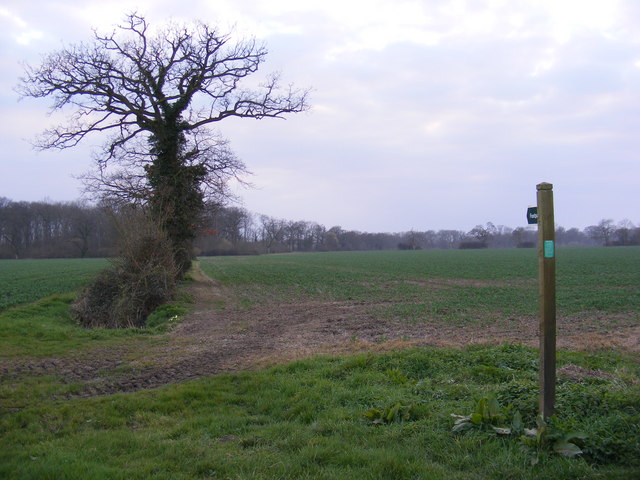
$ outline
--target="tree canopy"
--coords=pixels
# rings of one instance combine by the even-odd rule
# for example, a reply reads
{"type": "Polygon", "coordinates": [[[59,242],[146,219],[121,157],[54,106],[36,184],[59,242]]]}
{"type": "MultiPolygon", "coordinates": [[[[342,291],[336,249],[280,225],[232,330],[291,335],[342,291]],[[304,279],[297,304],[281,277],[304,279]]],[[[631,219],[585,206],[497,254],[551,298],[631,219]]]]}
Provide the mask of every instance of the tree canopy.
{"type": "Polygon", "coordinates": [[[267,56],[267,49],[253,38],[233,41],[230,34],[224,34],[202,22],[185,25],[171,23],[153,30],[144,17],[134,13],[127,16],[125,22],[106,35],[94,31],[93,41],[69,46],[47,55],[39,66],[27,66],[18,88],[24,97],[51,98],[53,111],[71,111],[66,122],[47,129],[35,143],[41,149],[74,147],[92,133],[108,134],[103,150],[96,153],[97,171],[89,179],[89,189],[122,201],[147,203],[158,220],[162,221],[173,244],[176,259],[182,272],[190,265],[190,248],[198,213],[205,197],[225,197],[227,181],[245,172],[244,164],[234,156],[226,141],[207,127],[228,117],[262,118],[283,116],[308,109],[308,91],[281,86],[279,75],[271,75],[257,88],[244,88],[243,80],[256,72],[267,56]]]}

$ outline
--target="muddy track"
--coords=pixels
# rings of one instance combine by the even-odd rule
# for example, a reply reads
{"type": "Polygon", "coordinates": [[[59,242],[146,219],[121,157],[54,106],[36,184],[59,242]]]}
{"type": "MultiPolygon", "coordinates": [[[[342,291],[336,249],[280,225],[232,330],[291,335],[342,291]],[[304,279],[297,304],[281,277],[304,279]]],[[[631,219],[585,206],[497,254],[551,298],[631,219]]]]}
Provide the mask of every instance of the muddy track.
{"type": "MultiPolygon", "coordinates": [[[[440,324],[407,323],[396,319],[381,319],[375,315],[375,305],[347,302],[304,301],[292,304],[268,303],[252,308],[241,308],[233,304],[232,295],[220,285],[205,277],[200,277],[190,288],[195,302],[191,313],[166,337],[141,351],[134,346],[95,349],[85,354],[2,365],[0,373],[6,375],[55,375],[67,383],[79,383],[82,387],[73,396],[87,397],[146,389],[220,373],[246,370],[285,362],[319,353],[332,354],[372,351],[378,352],[418,345],[445,347],[482,343],[516,342],[537,345],[537,320],[533,318],[498,319],[481,328],[472,326],[456,327],[440,324]]],[[[624,316],[607,318],[559,318],[559,347],[576,349],[619,348],[639,352],[640,328],[635,320],[624,316]]]]}

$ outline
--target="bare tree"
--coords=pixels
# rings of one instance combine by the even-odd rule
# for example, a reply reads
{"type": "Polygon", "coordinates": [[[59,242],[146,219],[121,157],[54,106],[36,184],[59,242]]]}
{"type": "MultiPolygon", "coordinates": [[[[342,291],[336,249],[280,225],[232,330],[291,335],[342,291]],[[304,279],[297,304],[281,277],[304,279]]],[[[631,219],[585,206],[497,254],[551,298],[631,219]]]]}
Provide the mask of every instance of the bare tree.
{"type": "Polygon", "coordinates": [[[94,32],[93,43],[73,45],[48,55],[38,67],[28,66],[18,88],[23,97],[53,98],[53,110],[73,110],[66,124],[55,126],[44,132],[36,144],[42,149],[74,147],[89,135],[101,132],[109,135],[102,152],[97,155],[97,172],[89,181],[94,190],[110,192],[113,196],[148,204],[156,218],[166,218],[165,228],[173,245],[174,257],[182,273],[191,263],[191,243],[195,235],[196,218],[206,195],[224,196],[227,181],[245,172],[245,166],[231,152],[226,141],[208,131],[208,126],[230,117],[256,118],[277,117],[308,109],[308,91],[280,86],[278,75],[272,75],[257,89],[242,88],[242,81],[257,71],[268,51],[253,39],[231,42],[230,36],[202,23],[187,25],[170,24],[154,32],[141,15],[129,14],[125,23],[107,35],[94,32]]]}
{"type": "Polygon", "coordinates": [[[77,203],[76,205],[70,205],[71,225],[73,235],[71,242],[77,249],[81,258],[86,257],[90,247],[90,240],[97,228],[97,216],[92,209],[77,203]]]}
{"type": "Polygon", "coordinates": [[[610,246],[611,238],[615,230],[615,227],[612,219],[602,219],[598,224],[586,227],[585,231],[591,238],[605,246],[610,246]]]}
{"type": "Polygon", "coordinates": [[[265,215],[260,215],[260,222],[262,230],[262,239],[267,253],[274,253],[274,248],[285,240],[287,222],[284,220],[275,218],[265,215]]]}
{"type": "Polygon", "coordinates": [[[306,222],[302,221],[287,221],[285,228],[285,240],[288,246],[288,251],[291,252],[299,250],[303,241],[304,237],[307,227],[306,222]]]}
{"type": "Polygon", "coordinates": [[[25,252],[29,250],[32,242],[33,234],[32,228],[33,210],[28,202],[8,202],[0,211],[0,240],[7,246],[8,246],[12,256],[17,259],[22,257],[25,252]]]}
{"type": "Polygon", "coordinates": [[[624,219],[619,222],[617,227],[614,232],[617,239],[617,245],[621,245],[623,246],[631,244],[631,239],[632,233],[635,227],[633,223],[628,219],[624,219]]]}
{"type": "Polygon", "coordinates": [[[439,230],[436,235],[437,237],[437,242],[436,244],[437,248],[450,249],[456,248],[465,235],[465,233],[457,230],[439,230]]]}
{"type": "Polygon", "coordinates": [[[487,247],[489,242],[494,236],[496,232],[496,227],[491,222],[487,222],[486,226],[477,225],[469,232],[469,236],[473,237],[483,246],[487,247]]]}

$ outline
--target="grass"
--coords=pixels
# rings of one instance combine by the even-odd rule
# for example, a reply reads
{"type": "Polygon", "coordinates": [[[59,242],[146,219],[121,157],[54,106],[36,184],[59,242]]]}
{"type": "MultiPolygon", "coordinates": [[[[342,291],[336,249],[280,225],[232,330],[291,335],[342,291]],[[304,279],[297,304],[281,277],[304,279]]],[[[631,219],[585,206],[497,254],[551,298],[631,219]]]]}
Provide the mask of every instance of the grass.
{"type": "Polygon", "coordinates": [[[0,312],[13,306],[34,301],[50,295],[70,292],[80,287],[107,265],[107,261],[103,259],[45,259],[43,260],[0,260],[0,312]]]}
{"type": "MultiPolygon", "coordinates": [[[[533,426],[537,408],[537,351],[519,345],[506,345],[445,349],[422,348],[379,355],[331,356],[316,357],[261,371],[222,375],[135,393],[91,398],[65,398],[84,387],[58,376],[33,373],[9,374],[0,367],[0,478],[31,479],[61,478],[68,479],[443,479],[628,479],[640,477],[640,364],[639,357],[609,350],[589,353],[558,351],[558,365],[585,373],[576,376],[558,375],[557,416],[550,422],[557,431],[581,431],[587,435],[580,445],[585,455],[572,459],[524,446],[517,438],[501,438],[484,429],[453,435],[451,414],[469,414],[479,399],[493,394],[508,411],[520,410],[528,428],[533,426]],[[409,417],[378,426],[363,417],[371,409],[384,410],[399,404],[411,412],[409,417]]],[[[527,250],[465,252],[366,252],[203,259],[199,265],[205,272],[224,283],[246,308],[261,302],[294,302],[305,297],[370,303],[382,313],[417,321],[431,314],[449,322],[468,322],[484,315],[535,314],[537,293],[535,252],[527,250]]],[[[153,317],[154,328],[144,331],[85,330],[74,325],[67,313],[72,294],[57,294],[23,306],[21,298],[36,296],[25,281],[6,298],[13,306],[0,313],[0,363],[89,353],[97,348],[128,345],[142,354],[152,342],[162,342],[167,321],[185,312],[185,303],[165,307],[153,317]]],[[[623,314],[637,321],[640,249],[584,249],[558,250],[559,311],[623,314]]],[[[44,260],[39,272],[47,277],[52,267],[44,260]]],[[[36,285],[37,273],[32,274],[31,284],[36,285]]]]}
{"type": "MultiPolygon", "coordinates": [[[[69,307],[75,297],[74,293],[55,294],[47,296],[30,304],[10,308],[0,312],[0,360],[24,357],[39,358],[57,356],[70,356],[88,352],[94,349],[111,345],[127,345],[135,349],[138,345],[143,351],[145,343],[162,341],[159,335],[171,329],[187,312],[190,299],[184,290],[178,292],[174,302],[161,306],[148,317],[146,329],[87,329],[76,324],[71,317],[69,307]]],[[[45,286],[42,291],[46,295],[55,290],[55,284],[47,285],[47,281],[51,280],[48,260],[44,260],[39,270],[36,261],[30,264],[30,275],[36,276],[38,271],[43,275],[45,286]]],[[[37,293],[23,293],[19,288],[15,287],[16,296],[8,298],[9,303],[17,304],[21,300],[37,293]]],[[[86,279],[93,272],[94,264],[90,263],[78,267],[86,279]]],[[[75,282],[67,281],[60,284],[58,291],[64,291],[75,282]]],[[[28,283],[19,284],[21,289],[26,290],[28,283]]]]}
{"type": "Polygon", "coordinates": [[[506,346],[450,350],[420,349],[381,355],[362,355],[340,358],[318,357],[263,371],[214,377],[144,392],[100,398],[42,402],[0,418],[0,478],[182,479],[211,478],[238,479],[309,478],[320,479],[440,479],[634,478],[640,467],[640,392],[638,363],[621,355],[561,353],[559,363],[602,368],[610,377],[577,381],[561,378],[558,389],[562,409],[556,423],[560,428],[587,431],[583,458],[566,459],[546,451],[540,452],[525,448],[516,438],[503,439],[481,431],[463,435],[453,435],[451,413],[469,412],[479,397],[491,393],[522,408],[528,426],[532,426],[535,409],[536,353],[526,347],[506,346]],[[362,416],[370,408],[382,408],[399,402],[414,405],[410,419],[375,426],[362,416]]]}
{"type": "Polygon", "coordinates": [[[26,306],[13,308],[0,313],[0,332],[2,351],[0,358],[37,357],[45,357],[67,355],[73,355],[93,349],[97,347],[126,341],[135,342],[138,337],[159,333],[153,329],[144,330],[140,329],[115,330],[111,329],[86,329],[75,324],[70,317],[69,306],[73,299],[72,294],[65,295],[53,295],[42,300],[26,306]]]}

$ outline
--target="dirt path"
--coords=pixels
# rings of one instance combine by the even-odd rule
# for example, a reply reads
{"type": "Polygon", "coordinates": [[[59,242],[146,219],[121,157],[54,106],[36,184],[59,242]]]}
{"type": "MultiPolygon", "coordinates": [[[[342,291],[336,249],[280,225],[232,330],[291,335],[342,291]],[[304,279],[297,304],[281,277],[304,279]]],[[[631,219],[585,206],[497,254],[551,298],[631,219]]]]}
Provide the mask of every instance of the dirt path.
{"type": "MultiPolygon", "coordinates": [[[[4,375],[25,373],[58,375],[67,382],[78,382],[84,385],[77,396],[92,396],[140,390],[223,372],[232,372],[282,363],[316,354],[353,353],[367,351],[379,352],[419,345],[446,347],[482,343],[517,342],[534,346],[537,342],[537,318],[497,319],[481,330],[474,326],[456,327],[439,324],[408,323],[400,320],[382,320],[373,313],[375,306],[360,303],[308,301],[291,304],[268,303],[249,309],[237,307],[227,300],[232,297],[222,286],[201,275],[191,287],[194,302],[193,311],[166,338],[142,352],[134,346],[96,349],[83,356],[48,359],[13,365],[3,370],[4,375]]],[[[608,316],[587,318],[559,318],[558,323],[558,347],[580,349],[618,348],[636,352],[640,351],[640,328],[631,318],[608,316]],[[615,328],[602,328],[614,324],[615,328]]]]}

